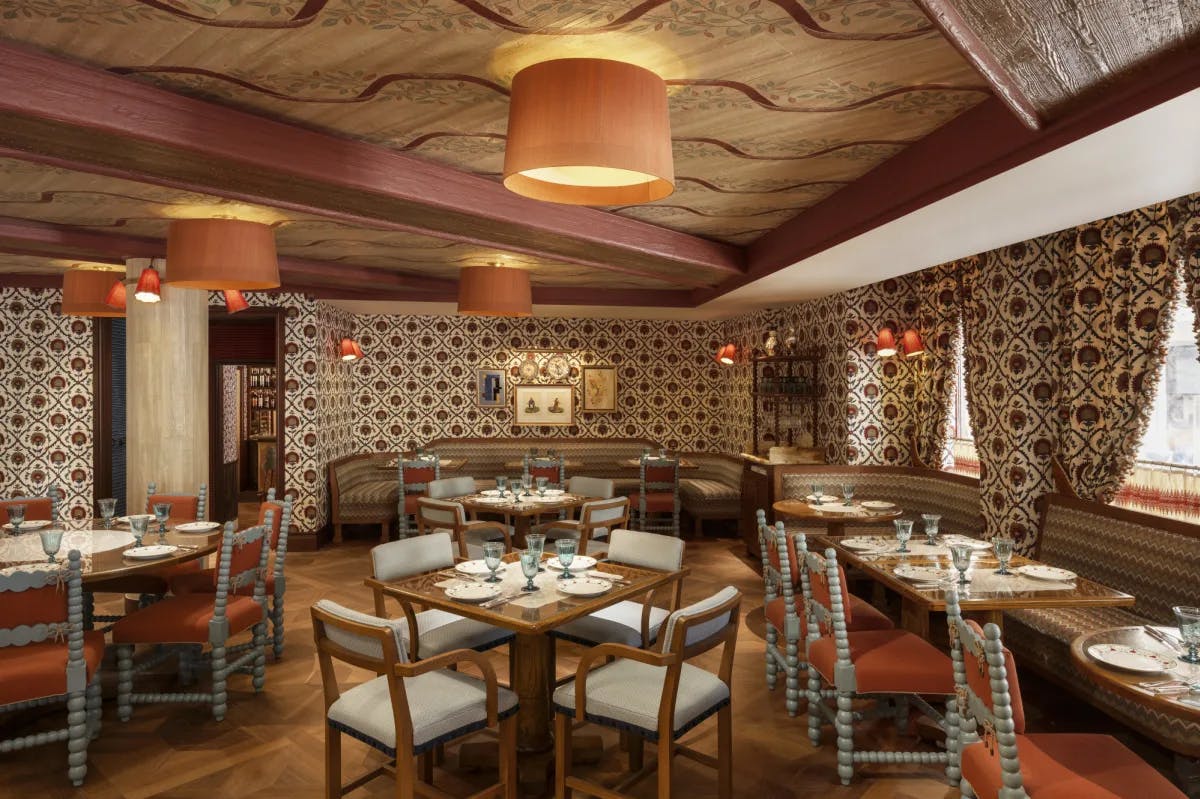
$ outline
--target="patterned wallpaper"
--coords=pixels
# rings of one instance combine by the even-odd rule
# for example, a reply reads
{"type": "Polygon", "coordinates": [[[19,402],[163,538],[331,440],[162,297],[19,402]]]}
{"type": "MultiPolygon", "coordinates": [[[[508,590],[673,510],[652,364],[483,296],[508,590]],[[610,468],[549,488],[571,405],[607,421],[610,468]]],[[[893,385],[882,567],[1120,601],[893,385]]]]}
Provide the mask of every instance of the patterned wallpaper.
{"type": "Polygon", "coordinates": [[[59,315],[60,292],[56,290],[7,288],[0,290],[0,390],[0,496],[42,495],[51,482],[65,492],[64,514],[83,519],[91,515],[93,460],[92,320],[59,315]]]}
{"type": "Polygon", "coordinates": [[[704,322],[544,318],[515,320],[480,317],[372,315],[357,317],[360,342],[367,356],[354,367],[353,410],[355,447],[380,451],[411,447],[434,438],[451,436],[596,437],[646,437],[682,450],[726,449],[728,417],[722,369],[712,359],[722,337],[722,323],[704,322]],[[518,383],[517,368],[530,352],[544,369],[551,350],[566,353],[572,372],[565,380],[555,380],[543,371],[534,383],[569,383],[576,388],[576,423],[569,427],[514,426],[511,409],[478,407],[475,398],[476,370],[481,367],[505,370],[508,392],[518,383]],[[598,363],[618,367],[617,412],[590,412],[578,409],[581,367],[598,363]]]}

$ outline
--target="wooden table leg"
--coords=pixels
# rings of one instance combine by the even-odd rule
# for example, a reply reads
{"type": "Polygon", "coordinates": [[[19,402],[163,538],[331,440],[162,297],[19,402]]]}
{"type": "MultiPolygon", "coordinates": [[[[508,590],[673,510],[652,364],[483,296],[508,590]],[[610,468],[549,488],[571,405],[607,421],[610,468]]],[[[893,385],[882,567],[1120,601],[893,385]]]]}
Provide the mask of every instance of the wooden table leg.
{"type": "Polygon", "coordinates": [[[550,749],[553,744],[551,729],[551,696],[554,682],[555,666],[555,649],[553,640],[549,635],[538,633],[518,633],[510,646],[510,662],[512,687],[519,699],[517,722],[518,752],[542,752],[550,749]]]}
{"type": "Polygon", "coordinates": [[[513,520],[514,533],[513,540],[514,546],[524,549],[526,546],[525,538],[530,528],[530,516],[518,515],[513,520]]]}
{"type": "Polygon", "coordinates": [[[977,622],[982,627],[989,623],[995,623],[1003,632],[1003,611],[999,610],[977,610],[964,612],[964,616],[977,622]]]}
{"type": "Polygon", "coordinates": [[[903,629],[917,634],[928,640],[930,629],[930,621],[928,608],[916,602],[905,596],[902,600],[901,613],[901,625],[903,629]]]}

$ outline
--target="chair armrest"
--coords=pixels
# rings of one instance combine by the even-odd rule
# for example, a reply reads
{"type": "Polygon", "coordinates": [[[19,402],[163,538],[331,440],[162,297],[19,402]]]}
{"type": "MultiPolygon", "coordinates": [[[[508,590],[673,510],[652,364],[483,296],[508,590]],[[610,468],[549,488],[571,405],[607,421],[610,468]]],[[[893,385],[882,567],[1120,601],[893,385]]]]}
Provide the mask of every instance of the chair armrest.
{"type": "Polygon", "coordinates": [[[674,653],[660,653],[634,647],[625,644],[605,643],[588,649],[582,656],[575,675],[576,689],[576,718],[584,721],[586,713],[586,680],[593,663],[604,657],[624,658],[656,666],[668,666],[677,662],[678,656],[674,653]]]}
{"type": "Polygon", "coordinates": [[[395,665],[395,675],[402,678],[415,676],[444,668],[459,663],[470,662],[480,669],[486,686],[486,709],[489,726],[498,723],[498,682],[494,667],[483,654],[469,649],[459,649],[440,654],[414,663],[401,663],[395,665]]]}
{"type": "Polygon", "coordinates": [[[463,532],[490,529],[495,529],[502,533],[505,543],[506,552],[512,551],[512,542],[508,527],[498,522],[497,521],[473,521],[467,522],[463,528],[463,532]]]}

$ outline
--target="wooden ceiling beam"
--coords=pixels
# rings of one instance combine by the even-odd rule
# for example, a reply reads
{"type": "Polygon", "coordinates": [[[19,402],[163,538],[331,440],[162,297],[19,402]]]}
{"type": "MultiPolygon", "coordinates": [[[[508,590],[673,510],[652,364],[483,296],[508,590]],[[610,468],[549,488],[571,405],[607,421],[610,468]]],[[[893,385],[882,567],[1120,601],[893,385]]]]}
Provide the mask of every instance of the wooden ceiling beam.
{"type": "Polygon", "coordinates": [[[378,146],[325,134],[178,94],[108,72],[76,64],[21,45],[0,42],[0,143],[33,158],[76,169],[285,208],[369,226],[406,231],[508,251],[693,286],[743,272],[744,252],[739,248],[593,209],[540,202],[515,195],[496,182],[378,146]]]}

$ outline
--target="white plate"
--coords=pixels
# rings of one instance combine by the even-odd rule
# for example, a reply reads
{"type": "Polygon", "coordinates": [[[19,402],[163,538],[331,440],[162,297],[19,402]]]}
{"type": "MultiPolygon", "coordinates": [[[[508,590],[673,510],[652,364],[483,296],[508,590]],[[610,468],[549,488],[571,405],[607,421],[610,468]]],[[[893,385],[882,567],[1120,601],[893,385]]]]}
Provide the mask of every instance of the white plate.
{"type": "Polygon", "coordinates": [[[504,504],[510,501],[509,499],[499,496],[481,496],[476,501],[485,504],[504,504]]]}
{"type": "MultiPolygon", "coordinates": [[[[21,523],[21,531],[34,531],[42,529],[53,524],[52,520],[27,520],[21,523]]],[[[14,528],[11,523],[5,523],[2,528],[10,531],[14,528]]]]}
{"type": "Polygon", "coordinates": [[[838,514],[843,514],[858,513],[858,508],[854,506],[842,503],[826,504],[822,504],[818,505],[809,503],[809,507],[820,512],[838,514]]]}
{"type": "Polygon", "coordinates": [[[548,503],[553,503],[562,502],[563,500],[561,495],[548,495],[541,497],[534,495],[525,499],[535,502],[548,503]]]}
{"type": "Polygon", "coordinates": [[[1078,576],[1073,572],[1068,570],[1041,564],[1027,564],[1013,569],[1014,572],[1034,579],[1042,580],[1067,582],[1075,580],[1078,576]]]}
{"type": "Polygon", "coordinates": [[[888,510],[896,508],[895,503],[884,501],[866,500],[859,503],[865,508],[872,510],[888,510]]]}
{"type": "Polygon", "coordinates": [[[951,572],[934,567],[922,566],[910,566],[902,565],[894,568],[893,573],[902,579],[917,582],[939,582],[951,578],[951,572]]]}
{"type": "Polygon", "coordinates": [[[1118,644],[1095,644],[1087,648],[1088,655],[1100,663],[1120,670],[1141,673],[1157,673],[1169,670],[1176,665],[1176,660],[1171,657],[1151,651],[1118,644]]]}
{"type": "MultiPolygon", "coordinates": [[[[570,567],[573,572],[582,572],[590,569],[597,565],[597,560],[592,557],[584,555],[576,555],[572,561],[570,567]]],[[[557,557],[552,557],[546,561],[545,565],[550,569],[559,570],[564,568],[557,557]]]]}
{"type": "Polygon", "coordinates": [[[992,546],[989,542],[964,536],[954,535],[943,536],[943,542],[948,546],[952,544],[962,544],[967,546],[976,551],[990,551],[992,546]]]}
{"type": "Polygon", "coordinates": [[[173,528],[176,532],[191,533],[201,533],[210,532],[219,528],[220,524],[216,522],[206,521],[197,521],[193,522],[188,522],[177,525],[173,528]]]}
{"type": "MultiPolygon", "coordinates": [[[[460,562],[455,565],[455,571],[464,574],[476,576],[490,575],[491,570],[487,568],[485,561],[482,559],[460,562]]],[[[504,567],[502,564],[498,571],[502,571],[504,567]]]]}
{"type": "Polygon", "coordinates": [[[488,496],[492,497],[496,496],[500,496],[501,492],[497,489],[487,489],[480,492],[483,496],[488,496]]]}
{"type": "Polygon", "coordinates": [[[585,577],[576,579],[558,581],[555,586],[560,592],[573,596],[592,597],[601,595],[612,589],[612,583],[592,577],[585,577]]]}
{"type": "MultiPolygon", "coordinates": [[[[827,503],[838,502],[840,498],[834,495],[822,494],[820,500],[823,503],[827,503]]],[[[814,502],[817,498],[815,494],[810,494],[805,497],[805,499],[810,502],[814,502]]]]}
{"type": "Polygon", "coordinates": [[[445,589],[446,595],[455,600],[472,603],[481,603],[499,596],[501,592],[499,588],[494,584],[472,582],[456,584],[445,589]]]}
{"type": "Polygon", "coordinates": [[[558,496],[564,494],[566,490],[560,489],[546,489],[545,493],[548,496],[558,496]]]}
{"type": "Polygon", "coordinates": [[[149,520],[154,520],[155,518],[153,514],[132,514],[134,515],[116,517],[115,521],[122,524],[129,524],[132,518],[139,518],[143,517],[149,520]]]}
{"type": "Polygon", "coordinates": [[[167,557],[175,553],[179,549],[176,546],[159,544],[138,547],[134,547],[123,552],[123,557],[135,560],[151,560],[167,557]]]}
{"type": "Polygon", "coordinates": [[[862,551],[874,549],[880,547],[883,542],[875,538],[849,538],[842,541],[842,545],[849,549],[857,551],[862,551]]]}

